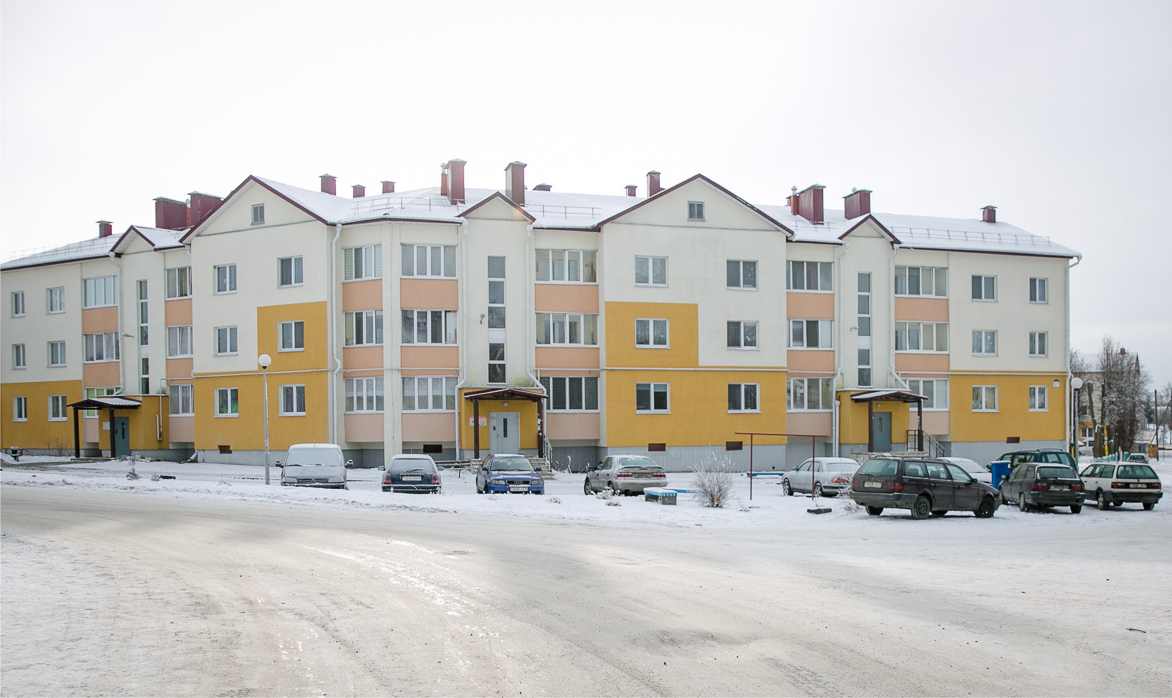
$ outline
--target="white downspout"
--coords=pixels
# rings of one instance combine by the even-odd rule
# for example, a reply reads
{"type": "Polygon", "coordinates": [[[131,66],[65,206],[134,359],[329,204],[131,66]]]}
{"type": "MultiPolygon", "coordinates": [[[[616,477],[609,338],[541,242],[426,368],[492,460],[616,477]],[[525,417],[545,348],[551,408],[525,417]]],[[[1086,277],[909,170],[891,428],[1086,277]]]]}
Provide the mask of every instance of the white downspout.
{"type": "MultiPolygon", "coordinates": [[[[1066,383],[1064,389],[1065,396],[1064,401],[1066,406],[1065,413],[1066,446],[1068,449],[1072,442],[1071,425],[1072,420],[1071,391],[1070,384],[1071,378],[1070,353],[1071,332],[1070,315],[1070,270],[1081,263],[1082,257],[1077,255],[1073,264],[1069,264],[1066,269],[1065,276],[1064,298],[1065,302],[1065,363],[1066,383]]],[[[1075,442],[1077,442],[1077,429],[1075,442]]],[[[1076,456],[1078,451],[1076,447],[1076,456]]]]}
{"type": "Polygon", "coordinates": [[[540,383],[533,373],[535,349],[532,339],[532,331],[534,323],[535,303],[535,280],[531,277],[535,272],[532,263],[532,246],[533,226],[531,222],[527,227],[526,244],[526,256],[525,260],[526,266],[525,280],[526,288],[526,314],[524,319],[525,323],[526,343],[526,374],[533,386],[540,386],[540,383]]]}
{"type": "Polygon", "coordinates": [[[337,272],[336,268],[337,246],[344,225],[338,221],[335,225],[335,234],[331,243],[330,290],[327,331],[327,339],[329,343],[334,364],[334,369],[330,376],[328,402],[328,407],[330,430],[330,443],[337,443],[336,396],[337,378],[342,369],[335,338],[336,332],[337,284],[337,272]]]}
{"type": "Polygon", "coordinates": [[[895,379],[897,386],[910,391],[910,386],[896,372],[895,366],[894,329],[894,288],[893,284],[894,276],[894,260],[900,246],[897,244],[893,244],[893,248],[889,260],[889,279],[892,285],[889,290],[889,309],[890,327],[888,343],[889,367],[889,373],[895,379]]]}
{"type": "MultiPolygon", "coordinates": [[[[116,287],[118,294],[118,311],[116,314],[116,328],[118,345],[121,349],[122,339],[122,315],[124,304],[122,301],[123,290],[121,285],[122,279],[122,269],[121,265],[117,259],[116,253],[111,249],[108,253],[109,258],[116,268],[117,272],[116,287]]],[[[120,372],[120,383],[126,384],[124,377],[126,374],[124,362],[125,353],[120,350],[119,354],[120,372]]],[[[135,355],[137,358],[138,354],[136,351],[135,355]]],[[[113,429],[112,423],[110,428],[113,429]]]]}
{"type": "MultiPolygon", "coordinates": [[[[838,313],[839,319],[838,326],[839,342],[836,349],[838,359],[835,376],[836,383],[841,377],[843,389],[846,385],[842,369],[845,343],[845,331],[846,314],[843,308],[845,301],[845,288],[843,284],[843,276],[842,261],[849,247],[849,242],[844,242],[840,249],[837,266],[838,284],[838,313]]],[[[840,403],[837,386],[834,393],[834,409],[832,415],[832,436],[833,454],[836,458],[839,454],[839,443],[840,403]]]]}
{"type": "Polygon", "coordinates": [[[459,375],[455,388],[457,405],[454,415],[455,423],[455,460],[461,460],[461,411],[460,390],[465,386],[467,378],[465,367],[466,353],[465,346],[468,340],[468,272],[467,245],[466,241],[469,225],[466,219],[461,224],[461,232],[458,242],[458,252],[461,263],[461,273],[459,281],[460,291],[460,299],[459,303],[462,323],[461,335],[457,341],[458,353],[459,375]]]}

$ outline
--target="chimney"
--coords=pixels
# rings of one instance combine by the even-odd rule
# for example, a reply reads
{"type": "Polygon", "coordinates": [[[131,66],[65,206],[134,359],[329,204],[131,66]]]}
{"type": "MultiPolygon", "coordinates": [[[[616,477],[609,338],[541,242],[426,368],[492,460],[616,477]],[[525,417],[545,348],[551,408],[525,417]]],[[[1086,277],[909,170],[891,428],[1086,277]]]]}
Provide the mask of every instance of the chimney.
{"type": "Polygon", "coordinates": [[[864,190],[854,189],[850,195],[844,197],[845,218],[852,219],[861,216],[867,215],[871,213],[870,199],[871,190],[864,190]]]}
{"type": "Polygon", "coordinates": [[[788,202],[790,207],[790,212],[793,216],[798,214],[798,198],[796,186],[791,186],[791,194],[788,198],[788,202]]]}
{"type": "Polygon", "coordinates": [[[327,174],[320,175],[321,183],[321,192],[336,196],[336,179],[334,176],[327,174]]]}
{"type": "Polygon", "coordinates": [[[653,196],[661,191],[662,189],[660,182],[660,172],[652,170],[647,173],[647,193],[648,197],[653,196]]]}
{"type": "Polygon", "coordinates": [[[365,197],[365,189],[364,185],[357,184],[352,186],[352,198],[361,198],[365,197]]]}
{"type": "Polygon", "coordinates": [[[988,205],[982,208],[982,221],[988,223],[996,223],[996,206],[988,205]]]}
{"type": "Polygon", "coordinates": [[[220,207],[222,200],[218,197],[197,192],[191,192],[188,194],[190,203],[189,208],[189,225],[198,225],[220,207]]]}
{"type": "Polygon", "coordinates": [[[507,197],[515,203],[522,206],[525,204],[524,170],[526,164],[518,161],[514,161],[506,166],[505,171],[506,175],[505,188],[505,193],[507,197]]]}
{"type": "Polygon", "coordinates": [[[823,199],[823,194],[824,186],[815,184],[797,194],[798,214],[814,224],[819,225],[824,222],[823,199]]]}
{"type": "Polygon", "coordinates": [[[449,179],[448,191],[450,200],[453,204],[465,202],[464,169],[466,161],[457,158],[449,161],[447,170],[449,179]]]}
{"type": "Polygon", "coordinates": [[[633,197],[637,196],[637,185],[626,185],[625,188],[626,196],[633,197]]]}
{"type": "Polygon", "coordinates": [[[440,192],[441,196],[447,197],[449,190],[448,186],[449,184],[449,163],[443,163],[441,166],[441,177],[440,192]]]}
{"type": "Polygon", "coordinates": [[[547,191],[545,192],[551,191],[552,185],[545,183],[535,185],[534,190],[537,191],[547,191]]]}
{"type": "Polygon", "coordinates": [[[395,193],[395,181],[390,181],[385,180],[381,182],[382,186],[382,194],[395,193]]]}
{"type": "Polygon", "coordinates": [[[99,238],[111,237],[112,233],[112,222],[103,220],[97,221],[99,228],[99,238]]]}
{"type": "Polygon", "coordinates": [[[155,199],[155,228],[177,230],[187,227],[187,203],[160,197],[155,199]]]}

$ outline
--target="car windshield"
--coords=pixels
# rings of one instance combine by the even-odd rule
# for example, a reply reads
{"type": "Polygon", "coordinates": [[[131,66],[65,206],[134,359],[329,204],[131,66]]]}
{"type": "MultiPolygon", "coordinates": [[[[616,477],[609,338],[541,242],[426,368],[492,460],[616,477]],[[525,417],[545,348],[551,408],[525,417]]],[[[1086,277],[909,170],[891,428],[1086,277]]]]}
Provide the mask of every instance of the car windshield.
{"type": "Polygon", "coordinates": [[[1072,468],[1061,466],[1039,466],[1037,472],[1037,478],[1060,478],[1073,479],[1077,477],[1076,473],[1072,468]]]}
{"type": "Polygon", "coordinates": [[[1038,453],[1035,459],[1037,462],[1054,463],[1060,463],[1073,468],[1075,464],[1072,458],[1068,453],[1058,451],[1056,452],[1044,452],[1038,453]]]}
{"type": "Polygon", "coordinates": [[[837,462],[830,462],[825,464],[826,470],[833,472],[839,472],[851,470],[855,470],[857,467],[857,463],[837,462]]]}
{"type": "Polygon", "coordinates": [[[301,448],[289,450],[285,465],[293,466],[298,465],[323,465],[338,466],[343,465],[342,454],[339,450],[323,448],[301,448]]]}
{"type": "Polygon", "coordinates": [[[657,464],[651,459],[647,457],[638,456],[634,457],[628,457],[619,459],[619,464],[622,466],[657,467],[657,464]]]}
{"type": "Polygon", "coordinates": [[[515,457],[493,458],[490,464],[490,471],[511,471],[532,472],[533,468],[530,462],[525,457],[515,457]]]}
{"type": "Polygon", "coordinates": [[[392,459],[390,466],[391,472],[431,471],[435,468],[430,461],[425,459],[392,459]]]}
{"type": "Polygon", "coordinates": [[[976,474],[981,474],[986,472],[985,468],[979,464],[973,461],[965,459],[960,459],[956,461],[950,461],[957,465],[969,473],[976,474]]]}
{"type": "Polygon", "coordinates": [[[1120,478],[1132,478],[1155,479],[1158,477],[1153,469],[1147,465],[1123,465],[1119,467],[1117,477],[1120,478]]]}
{"type": "Polygon", "coordinates": [[[897,473],[898,461],[886,459],[871,459],[858,470],[856,474],[894,477],[897,473]]]}

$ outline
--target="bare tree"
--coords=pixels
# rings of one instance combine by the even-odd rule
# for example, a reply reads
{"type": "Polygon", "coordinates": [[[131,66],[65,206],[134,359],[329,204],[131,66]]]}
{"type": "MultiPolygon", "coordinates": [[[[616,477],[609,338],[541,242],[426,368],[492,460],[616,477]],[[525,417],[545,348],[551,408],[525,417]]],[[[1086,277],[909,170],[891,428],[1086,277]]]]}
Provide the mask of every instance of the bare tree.
{"type": "Polygon", "coordinates": [[[1142,368],[1138,356],[1129,353],[1109,336],[1105,336],[1098,360],[1100,410],[1106,438],[1106,452],[1124,451],[1132,448],[1137,433],[1145,422],[1144,413],[1147,403],[1147,388],[1150,380],[1142,368]]]}

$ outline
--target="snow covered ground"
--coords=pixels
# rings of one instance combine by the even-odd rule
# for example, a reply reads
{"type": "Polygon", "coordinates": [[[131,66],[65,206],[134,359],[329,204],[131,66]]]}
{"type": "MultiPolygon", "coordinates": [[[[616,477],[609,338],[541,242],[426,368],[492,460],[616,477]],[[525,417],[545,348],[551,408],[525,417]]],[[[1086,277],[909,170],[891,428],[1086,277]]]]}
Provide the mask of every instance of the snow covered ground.
{"type": "MultiPolygon", "coordinates": [[[[736,476],[732,501],[723,509],[705,508],[689,494],[670,507],[628,496],[611,500],[582,493],[582,475],[559,474],[547,482],[546,496],[476,495],[471,474],[445,470],[442,495],[383,494],[378,470],[352,470],[350,491],[309,490],[263,483],[263,467],[153,462],[135,464],[139,479],[127,480],[127,462],[63,463],[51,457],[3,458],[0,665],[4,695],[390,695],[480,695],[494,693],[550,695],[941,695],[1169,694],[1172,690],[1172,603],[1172,500],[1149,512],[1128,504],[1122,510],[1030,513],[1004,506],[988,521],[963,513],[917,522],[900,510],[871,518],[840,498],[819,499],[832,513],[811,516],[809,497],[785,497],[773,481],[736,476]]],[[[1172,464],[1154,463],[1165,484],[1172,481],[1172,464]]],[[[669,485],[689,487],[692,477],[672,474],[669,485]]]]}

